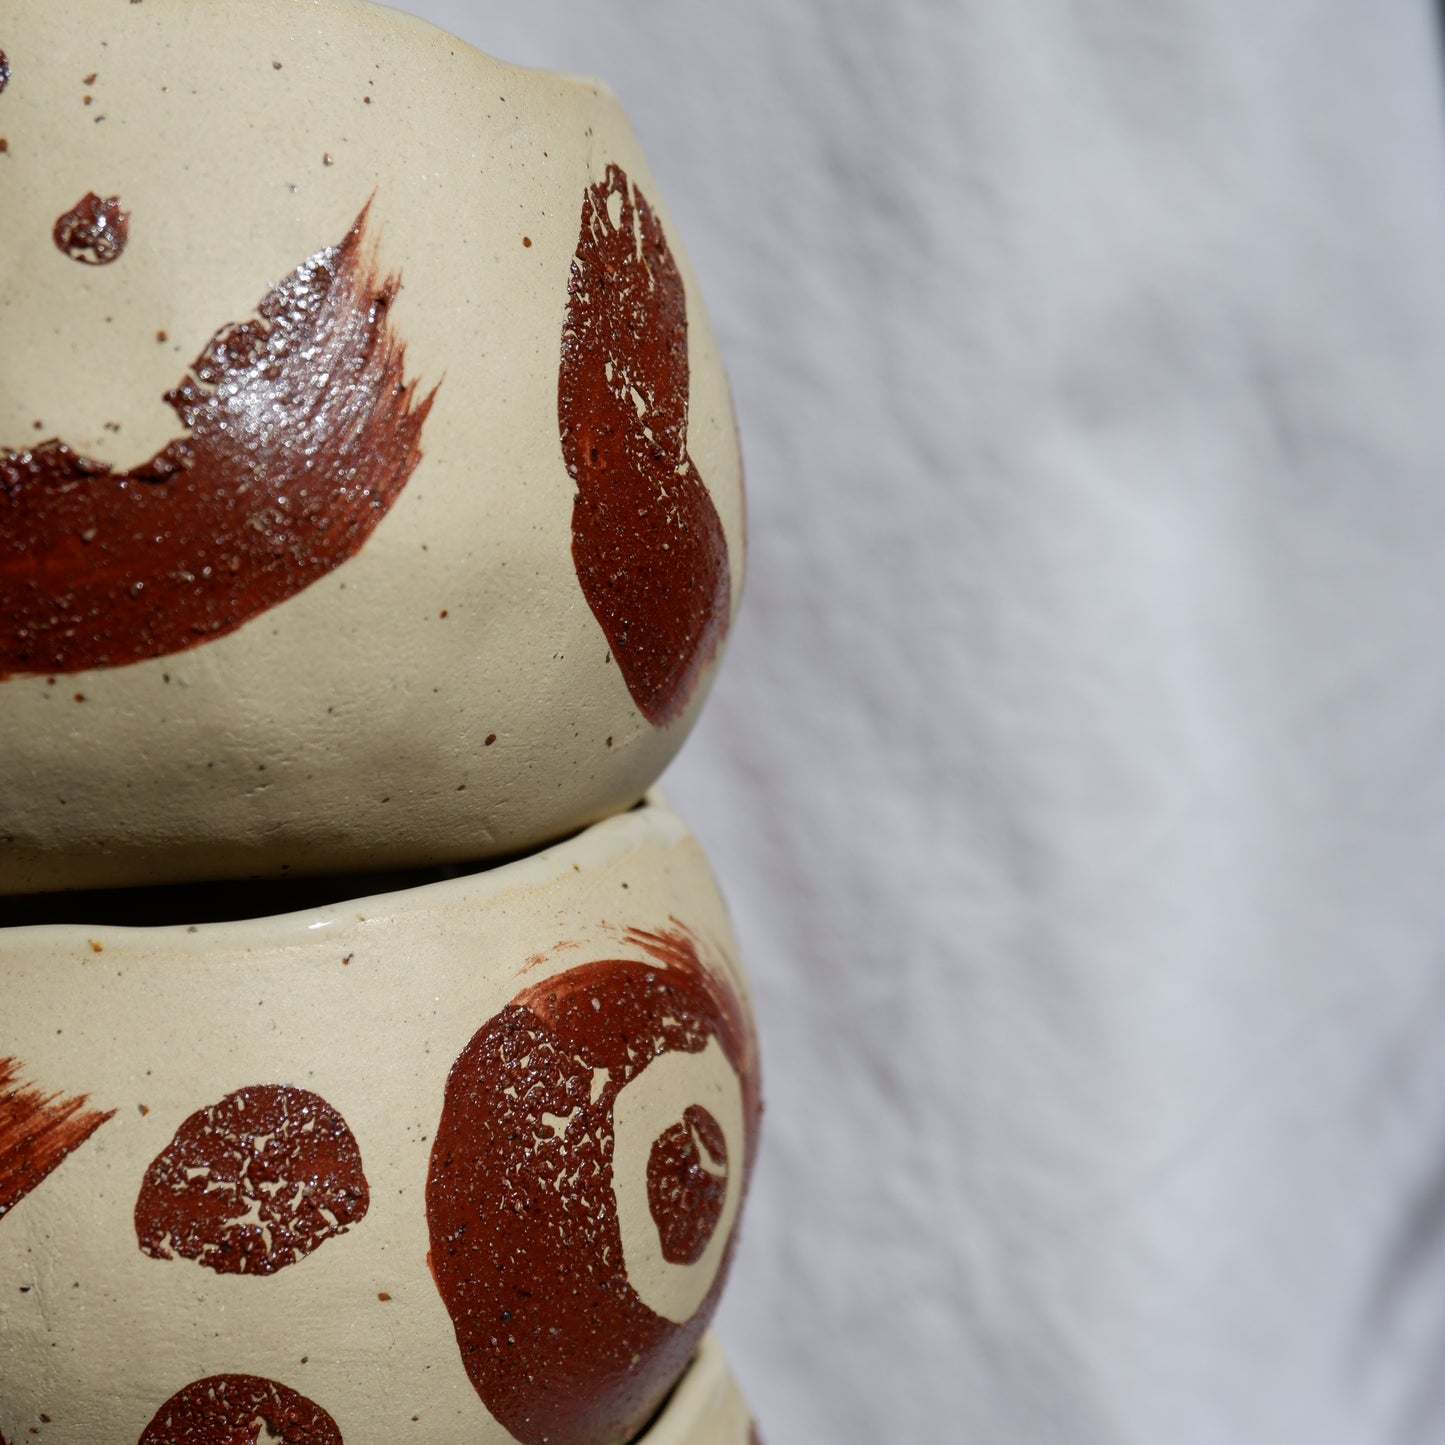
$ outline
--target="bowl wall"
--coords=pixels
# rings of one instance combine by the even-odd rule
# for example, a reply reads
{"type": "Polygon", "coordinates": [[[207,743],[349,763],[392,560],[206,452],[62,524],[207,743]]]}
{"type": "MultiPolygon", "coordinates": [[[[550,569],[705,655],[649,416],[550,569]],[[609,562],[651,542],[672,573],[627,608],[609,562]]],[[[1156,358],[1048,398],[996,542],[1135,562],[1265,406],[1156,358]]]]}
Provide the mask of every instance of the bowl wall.
{"type": "Polygon", "coordinates": [[[633,804],[679,748],[707,693],[741,586],[744,542],[740,465],[730,397],[696,282],[621,107],[603,85],[507,66],[406,15],[340,0],[0,3],[4,195],[0,210],[0,863],[0,893],[397,867],[518,854],[633,804]]]}
{"type": "Polygon", "coordinates": [[[531,858],[469,877],[274,918],[133,929],[100,924],[0,929],[0,1435],[17,1442],[42,1418],[67,1445],[134,1445],[165,1404],[199,1383],[228,1375],[275,1383],[329,1413],[347,1445],[382,1445],[413,1432],[433,1445],[614,1440],[648,1420],[693,1355],[720,1292],[757,1141],[759,1079],[747,994],[725,913],[695,841],[655,800],[531,858]]]}

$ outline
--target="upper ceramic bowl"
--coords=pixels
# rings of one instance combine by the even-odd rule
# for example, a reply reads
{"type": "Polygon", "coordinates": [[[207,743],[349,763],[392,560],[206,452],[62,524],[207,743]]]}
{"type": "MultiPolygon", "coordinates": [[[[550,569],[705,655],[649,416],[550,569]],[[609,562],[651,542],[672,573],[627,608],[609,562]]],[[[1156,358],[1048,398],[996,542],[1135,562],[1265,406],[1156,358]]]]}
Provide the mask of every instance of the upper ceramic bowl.
{"type": "MultiPolygon", "coordinates": [[[[693,1355],[720,1293],[758,1138],[758,1069],[748,996],[725,914],[697,844],[664,805],[651,802],[531,857],[462,878],[229,923],[196,916],[194,894],[122,892],[64,909],[90,922],[0,927],[0,1433],[18,1445],[35,1425],[67,1445],[171,1445],[224,1438],[259,1418],[305,1445],[504,1445],[617,1445],[649,1421],[693,1355]]],[[[747,1426],[731,1406],[696,1440],[740,1440],[747,1426]]],[[[693,1441],[680,1427],[659,1441],[693,1441]]]]}
{"type": "Polygon", "coordinates": [[[416,19],[354,0],[246,0],[234,3],[0,0],[0,335],[0,893],[422,864],[524,851],[631,804],[681,745],[710,683],[742,581],[742,473],[729,394],[696,284],[625,117],[601,85],[502,65],[416,19]]]}

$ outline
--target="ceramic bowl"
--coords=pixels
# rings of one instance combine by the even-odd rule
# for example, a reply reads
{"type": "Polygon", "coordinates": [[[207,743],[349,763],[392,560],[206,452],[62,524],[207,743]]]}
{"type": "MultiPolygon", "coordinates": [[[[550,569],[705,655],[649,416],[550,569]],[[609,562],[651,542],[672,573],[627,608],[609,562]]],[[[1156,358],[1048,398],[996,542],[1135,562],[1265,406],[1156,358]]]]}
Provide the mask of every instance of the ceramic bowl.
{"type": "MultiPolygon", "coordinates": [[[[413,1439],[431,1445],[614,1445],[648,1424],[694,1355],[722,1287],[758,1135],[758,1071],[748,998],[725,913],[695,841],[657,799],[525,860],[384,895],[333,900],[277,916],[219,921],[212,892],[128,892],[66,906],[90,921],[0,928],[0,1433],[14,1445],[35,1433],[64,1445],[151,1445],[232,1438],[214,1431],[264,1419],[288,1440],[373,1445],[413,1439]]],[[[718,1365],[704,1393],[681,1391],[653,1428],[666,1442],[740,1439],[718,1365]]]]}
{"type": "Polygon", "coordinates": [[[729,393],[695,280],[622,110],[601,84],[506,66],[411,17],[353,0],[236,0],[232,3],[0,0],[0,137],[0,787],[0,893],[407,866],[522,853],[636,802],[682,742],[707,692],[741,584],[744,545],[740,464],[729,393]]]}
{"type": "Polygon", "coordinates": [[[715,1337],[705,1334],[697,1355],[658,1420],[638,1440],[636,1445],[762,1445],[760,1436],[715,1337]]]}

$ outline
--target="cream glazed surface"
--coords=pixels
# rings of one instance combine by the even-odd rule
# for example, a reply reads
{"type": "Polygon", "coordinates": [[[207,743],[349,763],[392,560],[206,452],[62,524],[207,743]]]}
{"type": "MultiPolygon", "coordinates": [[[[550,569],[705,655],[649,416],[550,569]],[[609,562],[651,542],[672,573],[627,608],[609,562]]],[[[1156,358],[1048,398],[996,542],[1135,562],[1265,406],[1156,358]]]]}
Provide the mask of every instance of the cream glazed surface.
{"type": "Polygon", "coordinates": [[[760,1435],[714,1336],[705,1334],[699,1352],[666,1408],[649,1430],[638,1440],[637,1445],[762,1445],[760,1435]]]}
{"type": "Polygon", "coordinates": [[[600,84],[504,66],[417,20],[356,0],[248,0],[238,3],[0,0],[0,133],[7,141],[0,187],[0,893],[417,865],[522,852],[630,805],[682,743],[710,685],[743,574],[742,480],[730,398],[696,283],[621,108],[600,84]]]}
{"type": "MultiPolygon", "coordinates": [[[[696,1352],[722,1285],[758,1136],[758,1068],[747,991],[723,907],[694,839],[657,798],[538,855],[473,875],[257,920],[122,926],[102,921],[0,928],[0,1436],[99,1445],[196,1441],[259,1419],[308,1441],[612,1445],[651,1421],[696,1352]]],[[[747,1414],[710,1346],[645,1439],[718,1445],[748,1438],[747,1414]]]]}

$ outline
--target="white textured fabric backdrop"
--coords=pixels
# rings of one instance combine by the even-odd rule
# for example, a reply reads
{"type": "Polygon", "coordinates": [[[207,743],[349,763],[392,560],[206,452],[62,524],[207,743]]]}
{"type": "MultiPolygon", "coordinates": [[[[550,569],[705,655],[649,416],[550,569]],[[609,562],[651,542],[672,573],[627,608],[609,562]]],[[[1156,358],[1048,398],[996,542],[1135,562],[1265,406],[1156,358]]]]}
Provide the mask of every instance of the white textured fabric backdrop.
{"type": "Polygon", "coordinates": [[[747,600],[710,710],[668,780],[729,893],[756,987],[767,1064],[767,1140],[720,1328],[771,1445],[1365,1445],[1445,1441],[1445,127],[1434,16],[1424,0],[683,0],[493,3],[412,0],[410,7],[503,58],[603,75],[622,94],[703,283],[735,385],[750,478],[751,554],[747,600]]]}

